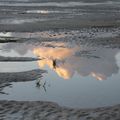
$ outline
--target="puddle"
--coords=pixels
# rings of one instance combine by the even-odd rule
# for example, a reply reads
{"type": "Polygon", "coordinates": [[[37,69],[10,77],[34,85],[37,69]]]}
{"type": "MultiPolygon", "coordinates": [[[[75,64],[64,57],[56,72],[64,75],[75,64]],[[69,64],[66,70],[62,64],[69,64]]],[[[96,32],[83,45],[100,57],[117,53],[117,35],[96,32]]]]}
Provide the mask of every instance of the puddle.
{"type": "MultiPolygon", "coordinates": [[[[104,44],[100,45],[96,40],[96,45],[92,44],[88,45],[81,43],[77,41],[56,41],[38,41],[36,44],[34,41],[17,43],[13,43],[1,44],[1,53],[2,55],[6,54],[6,56],[25,56],[43,58],[37,61],[31,62],[4,62],[0,63],[0,73],[30,71],[28,70],[41,69],[47,71],[40,80],[30,80],[24,82],[22,81],[14,82],[16,81],[11,81],[11,86],[4,87],[1,91],[8,94],[1,94],[0,99],[14,100],[33,101],[40,101],[38,100],[57,102],[58,104],[63,106],[83,108],[94,107],[106,106],[115,104],[119,104],[120,99],[120,95],[118,91],[120,91],[120,86],[119,88],[120,80],[120,51],[119,47],[114,47],[109,46],[109,42],[107,42],[107,48],[104,44]],[[14,51],[14,54],[10,51],[14,51]]],[[[5,34],[10,36],[13,34],[5,34]]]]}

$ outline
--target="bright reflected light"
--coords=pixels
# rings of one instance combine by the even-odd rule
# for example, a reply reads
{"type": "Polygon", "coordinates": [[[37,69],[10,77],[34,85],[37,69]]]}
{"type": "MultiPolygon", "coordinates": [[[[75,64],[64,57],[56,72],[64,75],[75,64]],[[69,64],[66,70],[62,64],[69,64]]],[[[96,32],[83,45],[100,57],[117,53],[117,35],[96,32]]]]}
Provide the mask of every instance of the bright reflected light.
{"type": "Polygon", "coordinates": [[[105,75],[99,74],[92,72],[91,75],[96,78],[96,79],[101,81],[106,79],[106,77],[104,76],[105,75]]]}
{"type": "Polygon", "coordinates": [[[50,12],[47,10],[30,10],[26,12],[29,13],[37,13],[44,14],[48,14],[50,12]]]}

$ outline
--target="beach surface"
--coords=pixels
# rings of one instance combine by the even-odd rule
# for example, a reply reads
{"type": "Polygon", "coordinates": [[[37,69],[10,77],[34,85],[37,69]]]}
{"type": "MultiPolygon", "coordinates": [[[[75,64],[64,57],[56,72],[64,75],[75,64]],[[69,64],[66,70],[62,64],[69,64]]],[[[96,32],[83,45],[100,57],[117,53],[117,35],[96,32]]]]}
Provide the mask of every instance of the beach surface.
{"type": "Polygon", "coordinates": [[[75,109],[63,107],[60,107],[58,104],[50,102],[37,101],[37,102],[23,102],[9,101],[0,101],[0,116],[1,120],[119,120],[120,116],[120,105],[118,105],[110,107],[105,107],[93,109],[75,109]]]}
{"type": "Polygon", "coordinates": [[[120,1],[118,0],[66,0],[0,0],[0,73],[0,120],[120,120],[120,95],[118,94],[119,90],[120,62],[120,1]],[[35,91],[37,87],[44,89],[40,94],[41,96],[37,97],[39,94],[37,91],[33,95],[30,88],[35,91]],[[27,93],[22,88],[24,84],[28,84],[27,93]],[[62,79],[67,80],[75,81],[75,85],[74,82],[64,83],[62,79]],[[99,83],[92,81],[95,79],[103,82],[98,84],[99,83]],[[20,85],[18,89],[13,87],[17,85],[16,84],[20,85]],[[16,90],[21,91],[22,95],[17,93],[16,90]],[[102,84],[107,80],[111,82],[105,82],[105,85],[102,84]],[[86,80],[91,81],[87,84],[86,80]],[[49,83],[55,83],[53,86],[49,83]],[[76,79],[81,82],[77,83],[76,79]],[[14,92],[9,93],[10,90],[14,92]],[[68,94],[69,99],[66,98],[68,94]],[[110,97],[110,103],[108,100],[110,97]],[[51,92],[46,92],[47,90],[51,92]],[[88,106],[93,106],[92,108],[88,106]]]}

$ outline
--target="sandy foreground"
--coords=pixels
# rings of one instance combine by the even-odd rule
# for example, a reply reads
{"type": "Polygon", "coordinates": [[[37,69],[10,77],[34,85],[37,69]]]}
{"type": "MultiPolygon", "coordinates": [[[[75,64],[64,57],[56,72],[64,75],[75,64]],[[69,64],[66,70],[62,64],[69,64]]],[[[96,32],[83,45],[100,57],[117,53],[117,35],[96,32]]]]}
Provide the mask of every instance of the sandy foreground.
{"type": "Polygon", "coordinates": [[[29,102],[27,100],[27,102],[5,101],[0,101],[0,119],[3,120],[120,120],[120,105],[116,105],[111,107],[105,107],[93,109],[76,109],[61,107],[58,104],[50,102],[41,102],[43,101],[29,102]]]}
{"type": "MultiPolygon", "coordinates": [[[[3,120],[119,120],[120,118],[120,105],[116,105],[114,106],[97,108],[87,109],[81,109],[69,108],[60,106],[56,103],[51,102],[39,101],[15,101],[1,100],[0,103],[0,119],[3,120]]],[[[47,71],[39,70],[34,70],[30,71],[16,73],[0,73],[1,82],[0,83],[0,92],[3,94],[7,94],[2,92],[2,91],[5,86],[9,86],[12,81],[16,82],[21,81],[31,81],[35,79],[35,80],[42,77],[42,73],[43,74],[47,71]]]]}

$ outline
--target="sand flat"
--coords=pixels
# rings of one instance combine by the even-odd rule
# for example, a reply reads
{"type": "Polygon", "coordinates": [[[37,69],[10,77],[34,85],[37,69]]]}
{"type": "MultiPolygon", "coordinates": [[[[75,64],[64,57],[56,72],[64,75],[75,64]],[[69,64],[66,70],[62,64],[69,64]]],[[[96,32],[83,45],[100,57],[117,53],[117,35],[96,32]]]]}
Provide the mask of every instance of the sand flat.
{"type": "Polygon", "coordinates": [[[0,119],[3,120],[120,120],[120,107],[119,103],[120,97],[119,93],[120,59],[120,39],[119,41],[120,33],[120,1],[118,0],[65,0],[0,0],[0,74],[0,119]]]}

